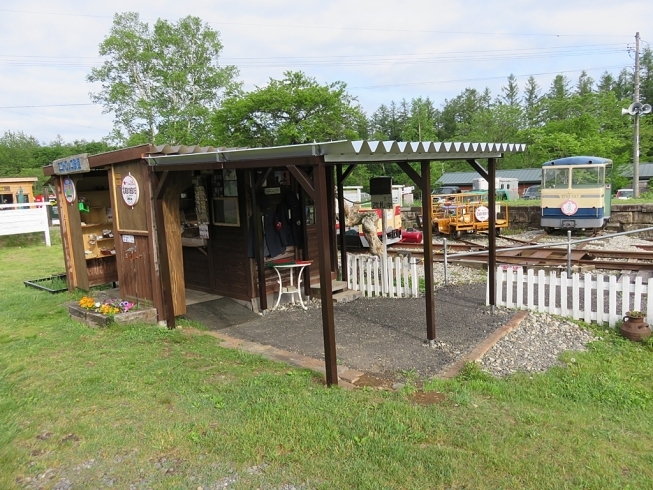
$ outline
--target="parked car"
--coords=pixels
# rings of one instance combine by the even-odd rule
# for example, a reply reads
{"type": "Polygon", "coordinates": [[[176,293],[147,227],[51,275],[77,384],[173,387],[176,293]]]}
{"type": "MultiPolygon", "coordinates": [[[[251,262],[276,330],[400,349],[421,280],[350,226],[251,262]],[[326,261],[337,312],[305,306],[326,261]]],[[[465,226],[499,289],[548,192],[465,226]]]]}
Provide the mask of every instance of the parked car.
{"type": "Polygon", "coordinates": [[[619,199],[630,199],[634,197],[634,193],[633,189],[619,189],[616,194],[616,198],[619,199]]]}
{"type": "Polygon", "coordinates": [[[441,186],[433,190],[431,194],[434,196],[438,196],[433,198],[434,202],[438,202],[445,199],[439,196],[444,196],[454,194],[458,194],[462,192],[459,186],[441,186]]]}
{"type": "Polygon", "coordinates": [[[541,186],[539,185],[535,185],[527,188],[524,192],[522,196],[522,199],[531,200],[536,200],[541,199],[541,186]]]}

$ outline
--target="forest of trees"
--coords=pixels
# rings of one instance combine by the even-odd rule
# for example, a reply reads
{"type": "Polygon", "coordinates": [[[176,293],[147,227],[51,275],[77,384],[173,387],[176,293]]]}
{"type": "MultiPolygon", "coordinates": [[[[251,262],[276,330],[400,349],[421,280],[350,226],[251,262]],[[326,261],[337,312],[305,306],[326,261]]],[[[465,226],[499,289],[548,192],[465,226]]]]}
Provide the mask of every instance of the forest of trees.
{"type": "MultiPolygon", "coordinates": [[[[152,29],[134,13],[116,14],[112,30],[99,48],[105,64],[90,73],[87,80],[100,83],[103,89],[92,96],[92,100],[114,115],[114,130],[100,142],[56,140],[47,144],[19,131],[6,131],[0,139],[0,176],[42,176],[41,167],[60,157],[81,153],[93,154],[145,142],[174,144],[251,147],[346,139],[417,141],[460,141],[526,143],[529,149],[523,154],[508,155],[501,163],[501,168],[535,168],[548,159],[584,154],[612,158],[618,168],[632,162],[633,140],[633,118],[621,115],[621,110],[632,103],[634,91],[634,71],[625,69],[616,75],[605,71],[599,80],[593,80],[584,70],[575,81],[562,74],[555,77],[549,87],[541,87],[532,75],[520,88],[515,76],[509,75],[499,94],[492,94],[489,89],[464,88],[457,97],[435,102],[427,95],[409,100],[389,101],[367,115],[344,82],[321,84],[307,74],[287,71],[282,78],[248,92],[243,91],[236,66],[219,66],[218,60],[222,47],[218,33],[195,17],[187,17],[176,23],[157,20],[152,29]]],[[[640,55],[640,100],[653,105],[653,51],[647,46],[640,55]]],[[[347,183],[365,185],[372,175],[393,175],[397,183],[408,183],[406,177],[393,165],[359,166],[347,183]]],[[[653,115],[640,118],[640,162],[653,162],[653,115]]],[[[432,168],[434,181],[446,171],[469,171],[467,162],[448,162],[432,168]]]]}

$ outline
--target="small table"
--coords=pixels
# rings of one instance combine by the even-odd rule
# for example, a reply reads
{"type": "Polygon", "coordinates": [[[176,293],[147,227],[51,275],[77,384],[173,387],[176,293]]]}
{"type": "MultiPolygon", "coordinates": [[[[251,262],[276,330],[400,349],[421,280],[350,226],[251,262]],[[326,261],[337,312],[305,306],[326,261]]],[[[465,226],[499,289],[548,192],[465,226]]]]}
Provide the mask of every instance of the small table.
{"type": "Polygon", "coordinates": [[[295,299],[294,295],[297,295],[302,308],[307,311],[307,307],[303,303],[301,287],[302,280],[302,276],[304,268],[312,263],[312,261],[294,261],[290,262],[278,262],[280,263],[271,262],[267,265],[273,267],[278,276],[279,290],[277,301],[273,308],[273,310],[277,308],[283,294],[290,294],[291,296],[292,303],[295,304],[295,299]],[[281,274],[281,270],[288,269],[289,271],[289,285],[284,288],[281,274]],[[294,270],[297,269],[297,286],[294,285],[294,270]]]}

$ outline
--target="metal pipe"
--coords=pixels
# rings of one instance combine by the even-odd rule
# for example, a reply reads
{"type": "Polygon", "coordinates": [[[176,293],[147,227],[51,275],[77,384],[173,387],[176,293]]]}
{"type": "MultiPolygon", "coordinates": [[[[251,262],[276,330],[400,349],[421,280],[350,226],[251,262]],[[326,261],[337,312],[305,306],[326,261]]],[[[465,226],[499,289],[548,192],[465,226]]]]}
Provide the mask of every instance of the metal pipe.
{"type": "Polygon", "coordinates": [[[568,230],[567,251],[567,277],[571,276],[571,237],[572,233],[571,230],[568,230]]]}
{"type": "MultiPolygon", "coordinates": [[[[635,230],[621,232],[610,235],[606,235],[599,237],[595,237],[571,241],[571,244],[575,244],[587,242],[619,236],[621,236],[648,231],[653,231],[653,227],[648,227],[635,230]]],[[[566,246],[568,242],[557,242],[553,243],[532,245],[521,247],[513,247],[500,249],[501,252],[508,251],[523,250],[544,248],[556,246],[566,246]]],[[[485,251],[469,252],[451,254],[451,257],[459,257],[479,255],[488,253],[486,249],[485,251]]]]}
{"type": "Polygon", "coordinates": [[[448,258],[447,239],[445,238],[443,239],[444,257],[444,278],[445,286],[449,285],[448,284],[448,258]]]}

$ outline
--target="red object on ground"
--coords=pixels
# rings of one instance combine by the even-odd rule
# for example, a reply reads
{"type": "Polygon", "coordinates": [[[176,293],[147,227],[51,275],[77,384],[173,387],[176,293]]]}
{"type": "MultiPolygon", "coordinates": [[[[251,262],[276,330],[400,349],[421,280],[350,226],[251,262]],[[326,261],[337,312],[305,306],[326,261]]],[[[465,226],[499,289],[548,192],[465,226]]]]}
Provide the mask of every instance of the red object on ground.
{"type": "Polygon", "coordinates": [[[402,236],[401,243],[422,243],[423,237],[422,232],[418,231],[402,231],[402,236]]]}

